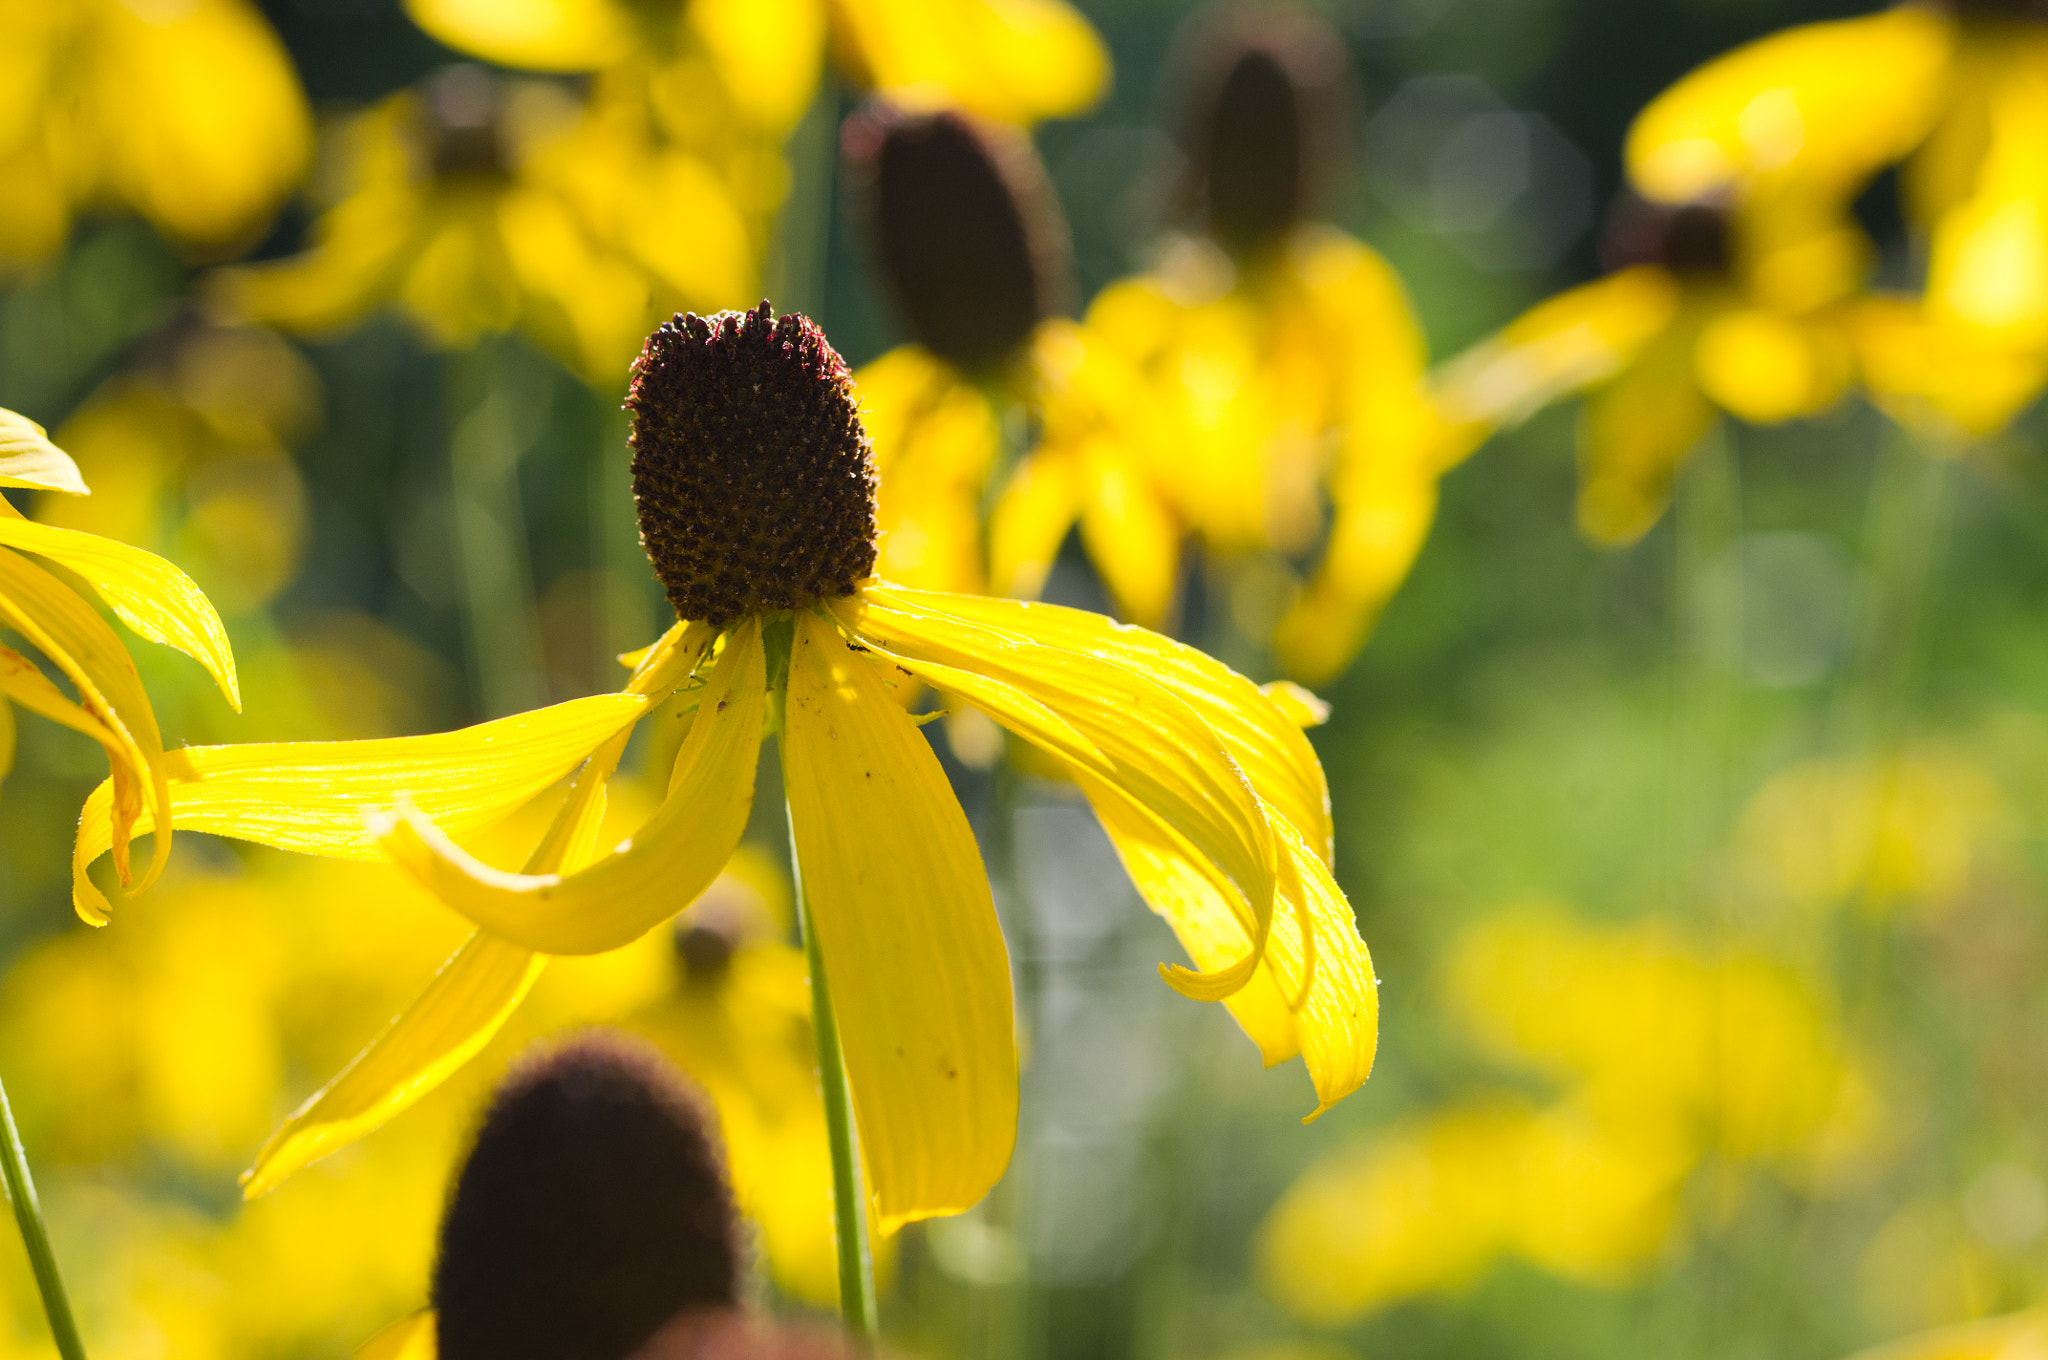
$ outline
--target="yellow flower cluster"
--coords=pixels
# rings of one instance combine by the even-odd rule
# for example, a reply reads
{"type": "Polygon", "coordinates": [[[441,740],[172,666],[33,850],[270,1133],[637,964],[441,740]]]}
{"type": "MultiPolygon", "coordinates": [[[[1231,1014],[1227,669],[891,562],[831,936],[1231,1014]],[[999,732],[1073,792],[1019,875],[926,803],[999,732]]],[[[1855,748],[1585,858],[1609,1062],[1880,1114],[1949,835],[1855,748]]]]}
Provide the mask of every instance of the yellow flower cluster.
{"type": "Polygon", "coordinates": [[[1557,1096],[1544,1106],[1507,1093],[1476,1096],[1319,1159],[1281,1199],[1262,1230],[1259,1272],[1269,1294],[1302,1319],[1325,1324],[1347,1320],[1405,1298],[1466,1288],[1502,1255],[1512,1254],[1565,1278],[1599,1286],[1625,1282],[1681,1242],[1687,1178],[1710,1156],[1723,1166],[1764,1165],[1801,1187],[1825,1186],[1879,1151],[1877,1099],[1868,1066],[1851,1048],[1815,984],[1760,954],[1706,949],[1663,920],[1597,927],[1550,907],[1523,907],[1486,919],[1454,942],[1445,967],[1447,1016],[1492,1061],[1555,1085],[1557,1096]]]}

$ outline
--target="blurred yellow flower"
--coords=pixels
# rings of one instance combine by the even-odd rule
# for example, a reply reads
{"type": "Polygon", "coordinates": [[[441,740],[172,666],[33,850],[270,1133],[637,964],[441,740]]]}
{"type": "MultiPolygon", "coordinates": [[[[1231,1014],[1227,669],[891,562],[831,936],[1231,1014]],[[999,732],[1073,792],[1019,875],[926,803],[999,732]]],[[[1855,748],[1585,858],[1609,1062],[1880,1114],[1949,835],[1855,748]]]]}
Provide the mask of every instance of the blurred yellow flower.
{"type": "Polygon", "coordinates": [[[1903,909],[1928,917],[1951,908],[1994,853],[2018,828],[2009,803],[1983,767],[1957,754],[1919,749],[1884,760],[1809,760],[1783,769],[1759,790],[1742,813],[1736,836],[1737,865],[1747,880],[1773,900],[1823,909],[1855,899],[1863,910],[1878,914],[1903,909]]]}
{"type": "MultiPolygon", "coordinates": [[[[1145,898],[1172,923],[1201,971],[1162,967],[1177,990],[1228,1004],[1271,1064],[1302,1053],[1323,1110],[1366,1079],[1376,1042],[1376,983],[1349,906],[1329,874],[1332,832],[1322,771],[1298,726],[1245,679],[1181,644],[1078,611],[900,589],[860,575],[874,561],[872,477],[844,365],[803,317],[771,318],[766,308],[671,323],[650,340],[634,379],[635,480],[645,541],[680,613],[694,614],[639,656],[628,688],[456,732],[374,742],[190,748],[168,798],[169,821],[285,848],[356,860],[387,854],[479,929],[406,1014],[272,1138],[247,1181],[254,1193],[382,1123],[471,1057],[525,997],[550,954],[604,954],[646,934],[716,879],[748,819],[760,740],[775,713],[809,919],[831,976],[864,1157],[882,1225],[968,1208],[1002,1173],[1015,1132],[1016,1067],[1007,960],[974,839],[931,750],[889,691],[901,674],[956,694],[1066,766],[1091,799],[1145,898]],[[599,849],[606,787],[637,721],[651,712],[692,713],[659,807],[630,838],[599,849]],[[494,868],[454,845],[574,771],[568,796],[518,874],[494,868]],[[785,490],[762,501],[730,499],[756,484],[785,490]],[[735,555],[763,566],[736,577],[735,555]],[[363,809],[401,805],[366,822],[363,809]]],[[[81,910],[105,910],[85,870],[109,843],[109,787],[89,799],[74,858],[81,910]]]]}
{"type": "Polygon", "coordinates": [[[190,0],[186,3],[143,5],[114,0],[15,1],[0,7],[0,182],[8,186],[8,210],[0,216],[0,270],[45,258],[62,249],[74,212],[107,203],[131,207],[183,246],[215,250],[249,243],[303,172],[311,143],[310,117],[288,56],[255,5],[242,0],[190,0]]]}
{"type": "Polygon", "coordinates": [[[1188,49],[1185,205],[1205,235],[1173,239],[1154,271],[1112,284],[1094,299],[1083,325],[1049,331],[1037,346],[1043,439],[1008,480],[990,525],[996,589],[1035,592],[1074,523],[1121,613],[1148,626],[1166,618],[1179,584],[1182,539],[1191,536],[1235,574],[1231,614],[1298,679],[1321,684],[1346,666],[1415,559],[1435,512],[1437,478],[1458,455],[1425,390],[1426,345],[1398,276],[1375,251],[1337,230],[1307,220],[1335,166],[1351,96],[1342,35],[1306,9],[1245,6],[1202,16],[1188,49]]]}
{"type": "Polygon", "coordinates": [[[297,575],[307,516],[303,484],[287,449],[318,420],[319,384],[307,362],[274,334],[256,328],[219,326],[185,316],[145,342],[128,366],[99,385],[57,433],[96,490],[89,499],[44,498],[44,520],[49,523],[173,551],[230,617],[267,603],[297,575]]]}
{"type": "Polygon", "coordinates": [[[1943,1327],[1859,1351],[1851,1360],[2039,1360],[2048,1354],[2048,1310],[2035,1309],[1943,1327]]]}
{"type": "Polygon", "coordinates": [[[1083,112],[1105,93],[1110,77],[1107,49],[1084,17],[1063,0],[695,0],[634,4],[621,0],[538,0],[514,6],[480,0],[407,0],[407,9],[421,26],[446,44],[503,65],[534,70],[588,71],[646,62],[657,82],[702,73],[715,79],[735,114],[778,140],[796,124],[814,95],[828,48],[854,83],[905,107],[957,106],[984,117],[1019,123],[1083,112]]]}
{"type": "MultiPolygon", "coordinates": [[[[30,657],[0,646],[0,779],[12,768],[15,748],[14,705],[90,736],[106,750],[112,773],[105,795],[109,840],[123,884],[130,884],[129,843],[137,833],[168,807],[171,778],[190,773],[180,756],[165,752],[153,709],[128,649],[98,612],[70,584],[23,554],[38,556],[83,578],[126,625],[144,638],[183,650],[206,667],[231,705],[240,708],[233,655],[216,611],[188,576],[163,559],[111,538],[31,521],[0,494],[0,623],[33,649],[73,687],[76,697],[65,694],[30,657]]],[[[83,496],[89,493],[72,459],[48,440],[42,427],[11,411],[0,410],[0,488],[28,488],[83,496]]],[[[171,836],[155,837],[152,862],[136,887],[154,882],[167,862],[171,836]]]]}
{"type": "Polygon", "coordinates": [[[1922,296],[1880,295],[1850,310],[1847,318],[1863,376],[1875,400],[1895,417],[1948,441],[1989,435],[2009,422],[2048,382],[2048,132],[2048,27],[2018,7],[1905,4],[1871,16],[1795,27],[1745,45],[1701,67],[1649,106],[1631,132],[1627,155],[1632,180],[1650,197],[1673,205],[1705,196],[1732,195],[1741,218],[1770,224],[1754,268],[1767,293],[1786,306],[1839,294],[1858,280],[1869,247],[1837,214],[1878,168],[1910,158],[1901,182],[1907,217],[1927,238],[1927,275],[1922,296]]]}
{"type": "MultiPolygon", "coordinates": [[[[1700,201],[1672,209],[1627,202],[1611,231],[1623,268],[1546,300],[1443,367],[1436,382],[1443,414],[1474,440],[1567,395],[1587,393],[1579,424],[1578,526],[1591,541],[1610,547],[1634,542],[1663,515],[1677,472],[1713,423],[1716,407],[1755,424],[1775,423],[1824,410],[1845,394],[1852,375],[1851,347],[1842,301],[1858,275],[1828,265],[1815,272],[1785,269],[1789,285],[1774,280],[1779,252],[1795,248],[1771,237],[1778,224],[1700,201]]],[[[1791,228],[1801,243],[1860,260],[1834,228],[1801,221],[1791,228]]]]}
{"type": "MultiPolygon", "coordinates": [[[[312,249],[297,258],[224,270],[214,281],[215,294],[236,314],[302,331],[346,325],[380,305],[396,304],[442,346],[468,346],[487,333],[524,327],[595,384],[615,385],[648,326],[677,306],[712,307],[750,297],[764,238],[763,215],[734,178],[745,167],[718,163],[714,152],[655,139],[643,96],[618,82],[599,79],[588,101],[578,102],[557,84],[536,80],[502,81],[479,67],[445,67],[417,91],[400,92],[349,121],[338,133],[332,205],[314,225],[312,249]]],[[[772,207],[780,185],[748,191],[772,207]]]]}
{"type": "Polygon", "coordinates": [[[1554,1082],[1559,1097],[1546,1108],[1507,1096],[1471,1098],[1320,1158],[1283,1196],[1260,1231],[1259,1276],[1266,1291],[1304,1321],[1335,1325],[1408,1297],[1465,1289],[1502,1255],[1512,1254],[1566,1279],[1599,1286],[1624,1283],[1677,1243],[1686,1219],[1684,1185],[1704,1158],[1772,1167],[1799,1189],[1821,1186],[1873,1156],[1880,1126],[1872,1079],[1809,981],[1757,954],[1703,949],[1656,919],[1621,927],[1584,924],[1553,908],[1525,906],[1471,926],[1450,948],[1444,994],[1448,1018],[1492,1060],[1554,1082]]]}

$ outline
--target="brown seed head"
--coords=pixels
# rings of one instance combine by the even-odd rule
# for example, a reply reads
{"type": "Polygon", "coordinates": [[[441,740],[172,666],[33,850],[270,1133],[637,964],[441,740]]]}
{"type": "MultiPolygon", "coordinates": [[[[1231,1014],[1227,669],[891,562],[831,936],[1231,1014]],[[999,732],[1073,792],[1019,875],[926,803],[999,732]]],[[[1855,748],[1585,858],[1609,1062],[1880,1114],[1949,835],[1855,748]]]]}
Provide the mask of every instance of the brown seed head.
{"type": "Polygon", "coordinates": [[[1181,41],[1177,60],[1187,89],[1180,136],[1188,167],[1181,194],[1183,212],[1204,217],[1211,237],[1239,256],[1267,249],[1311,212],[1346,149],[1357,100],[1343,36],[1325,19],[1301,6],[1282,4],[1227,5],[1197,16],[1181,41]]]}
{"type": "Polygon", "coordinates": [[[1012,129],[979,123],[956,111],[913,116],[876,103],[849,117],[842,131],[842,151],[890,287],[906,326],[918,342],[963,370],[979,373],[999,367],[1014,356],[1038,322],[1064,308],[1072,291],[1070,240],[1043,166],[1026,137],[1012,129]]]}
{"type": "Polygon", "coordinates": [[[815,323],[795,312],[775,319],[766,300],[752,311],[678,315],[651,335],[634,365],[626,405],[632,414],[632,472],[642,543],[680,618],[723,626],[747,614],[800,608],[849,593],[876,563],[875,478],[870,444],[860,422],[848,370],[815,323]]]}
{"type": "Polygon", "coordinates": [[[422,82],[424,131],[434,176],[441,179],[469,177],[496,178],[509,173],[499,121],[503,99],[500,78],[474,63],[459,63],[440,68],[422,82]]]}
{"type": "Polygon", "coordinates": [[[1601,261],[1610,271],[1644,263],[1657,264],[1680,276],[1705,279],[1726,277],[1732,267],[1734,250],[1732,224],[1727,210],[1716,202],[1701,200],[1673,206],[1651,202],[1626,189],[1611,206],[1601,240],[1601,261]]]}
{"type": "Polygon", "coordinates": [[[517,1069],[497,1091],[447,1202],[432,1285],[442,1360],[624,1360],[675,1315],[689,1309],[731,1307],[738,1302],[741,1276],[737,1210],[704,1114],[674,1067],[652,1045],[616,1032],[587,1035],[517,1069]]]}

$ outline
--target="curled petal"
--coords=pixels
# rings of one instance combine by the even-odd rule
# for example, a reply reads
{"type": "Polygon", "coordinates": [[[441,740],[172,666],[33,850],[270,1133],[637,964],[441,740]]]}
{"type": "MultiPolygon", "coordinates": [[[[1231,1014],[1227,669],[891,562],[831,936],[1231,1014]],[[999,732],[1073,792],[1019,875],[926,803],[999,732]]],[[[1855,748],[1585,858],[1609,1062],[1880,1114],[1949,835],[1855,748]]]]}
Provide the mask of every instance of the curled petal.
{"type": "Polygon", "coordinates": [[[586,868],[573,872],[509,873],[483,864],[456,847],[430,817],[412,808],[372,818],[376,836],[390,857],[451,908],[488,930],[532,949],[553,954],[592,954],[619,948],[674,915],[710,885],[730,857],[749,817],[766,705],[764,656],[759,621],[750,619],[736,628],[709,676],[693,726],[677,757],[676,771],[661,807],[634,836],[586,868]]]}
{"type": "MultiPolygon", "coordinates": [[[[0,486],[46,489],[81,495],[90,494],[73,460],[47,438],[43,427],[12,411],[0,409],[0,486]]],[[[11,517],[0,510],[0,518],[11,517]]]]}

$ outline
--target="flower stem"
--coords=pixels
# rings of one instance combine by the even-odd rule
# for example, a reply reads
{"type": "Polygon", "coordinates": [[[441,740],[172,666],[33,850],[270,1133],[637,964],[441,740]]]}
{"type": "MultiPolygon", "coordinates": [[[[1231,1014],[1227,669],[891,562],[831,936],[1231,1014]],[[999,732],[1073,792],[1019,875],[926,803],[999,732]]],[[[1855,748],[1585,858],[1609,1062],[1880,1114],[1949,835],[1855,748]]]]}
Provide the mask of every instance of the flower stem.
{"type": "Polygon", "coordinates": [[[868,1238],[865,1187],[859,1158],[851,1097],[820,947],[810,917],[792,824],[791,859],[794,900],[810,978],[814,1034],[817,1049],[833,1176],[835,1231],[842,1316],[848,1331],[871,1345],[878,1335],[878,1317],[871,1252],[868,1238]]]}
{"type": "Polygon", "coordinates": [[[40,1292],[58,1352],[66,1360],[85,1360],[85,1353],[50,1245],[24,1150],[4,1087],[0,1087],[0,1170],[40,1292]]]}

